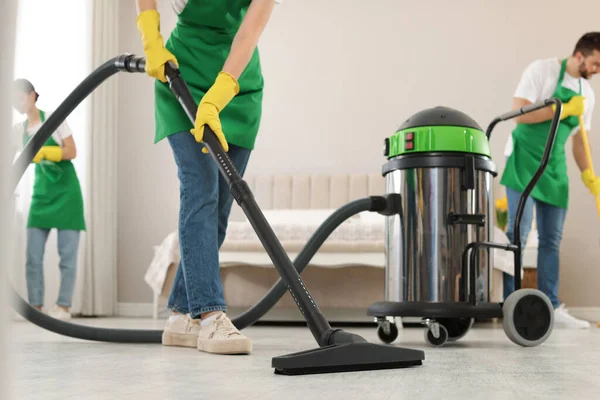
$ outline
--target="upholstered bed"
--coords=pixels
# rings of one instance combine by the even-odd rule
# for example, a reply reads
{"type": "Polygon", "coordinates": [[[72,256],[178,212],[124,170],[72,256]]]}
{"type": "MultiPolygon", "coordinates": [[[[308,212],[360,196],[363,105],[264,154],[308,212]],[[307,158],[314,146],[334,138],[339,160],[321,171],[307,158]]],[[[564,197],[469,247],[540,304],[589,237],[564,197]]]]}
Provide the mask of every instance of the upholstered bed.
{"type": "MultiPolygon", "coordinates": [[[[344,321],[371,321],[365,311],[371,303],[384,299],[385,276],[384,263],[384,216],[366,211],[346,221],[327,240],[302,275],[314,298],[329,319],[344,321]]],[[[316,229],[335,209],[353,200],[372,195],[385,194],[385,182],[383,176],[374,174],[337,176],[318,175],[288,176],[259,176],[246,178],[258,203],[292,261],[316,229]]],[[[226,301],[234,314],[256,303],[279,277],[252,227],[239,207],[234,203],[225,241],[220,252],[221,275],[223,280],[226,301]]],[[[180,257],[177,232],[169,232],[160,245],[154,247],[154,257],[144,277],[154,292],[154,318],[166,302],[180,257]]],[[[301,316],[287,292],[271,313],[267,314],[266,319],[299,320],[301,316]]],[[[493,275],[493,297],[498,299],[501,294],[501,270],[512,271],[512,260],[501,251],[495,254],[496,271],[493,275]]],[[[496,229],[496,241],[508,242],[503,232],[496,229]]]]}

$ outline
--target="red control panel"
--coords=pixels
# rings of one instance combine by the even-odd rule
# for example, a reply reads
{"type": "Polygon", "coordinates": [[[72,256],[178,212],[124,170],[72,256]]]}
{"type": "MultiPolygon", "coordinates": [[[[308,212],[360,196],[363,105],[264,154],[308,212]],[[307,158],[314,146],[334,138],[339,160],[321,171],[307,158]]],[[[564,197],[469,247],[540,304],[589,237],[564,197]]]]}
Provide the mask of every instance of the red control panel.
{"type": "Polygon", "coordinates": [[[408,132],[404,134],[405,146],[405,150],[413,150],[414,148],[414,132],[408,132]]]}

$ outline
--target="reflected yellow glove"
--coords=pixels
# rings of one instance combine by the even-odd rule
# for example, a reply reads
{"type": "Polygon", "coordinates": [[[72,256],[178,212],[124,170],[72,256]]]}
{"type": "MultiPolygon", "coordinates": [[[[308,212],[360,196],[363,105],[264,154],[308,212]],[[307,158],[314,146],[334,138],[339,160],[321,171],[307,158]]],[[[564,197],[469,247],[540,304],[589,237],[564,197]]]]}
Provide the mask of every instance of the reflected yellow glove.
{"type": "MultiPolygon", "coordinates": [[[[239,85],[236,79],[231,75],[225,72],[220,72],[217,77],[215,82],[202,99],[199,105],[196,116],[194,127],[190,132],[194,135],[197,142],[203,142],[204,126],[207,125],[212,129],[219,140],[224,150],[228,151],[228,144],[224,135],[219,117],[219,114],[225,107],[239,92],[239,85]]],[[[208,153],[206,146],[202,151],[208,153]]]]}
{"type": "MultiPolygon", "coordinates": [[[[561,120],[571,116],[579,116],[583,115],[584,111],[584,103],[585,97],[579,96],[574,96],[566,103],[564,103],[562,109],[561,120]]],[[[554,112],[556,109],[556,105],[552,104],[552,108],[554,112]]]]}
{"type": "Polygon", "coordinates": [[[600,178],[596,176],[592,173],[591,169],[588,169],[582,172],[582,179],[585,185],[590,191],[594,196],[598,196],[599,193],[600,195],[600,178]]]}
{"type": "Polygon", "coordinates": [[[144,52],[146,57],[146,71],[148,75],[161,81],[166,82],[164,67],[167,62],[172,61],[178,66],[177,60],[174,55],[165,48],[163,42],[163,38],[160,33],[160,16],[157,10],[147,10],[140,13],[135,21],[142,40],[144,48],[144,52]]]}
{"type": "Polygon", "coordinates": [[[44,159],[55,162],[58,162],[62,160],[62,148],[59,146],[43,146],[40,150],[36,155],[33,160],[34,163],[38,163],[44,159]]]}

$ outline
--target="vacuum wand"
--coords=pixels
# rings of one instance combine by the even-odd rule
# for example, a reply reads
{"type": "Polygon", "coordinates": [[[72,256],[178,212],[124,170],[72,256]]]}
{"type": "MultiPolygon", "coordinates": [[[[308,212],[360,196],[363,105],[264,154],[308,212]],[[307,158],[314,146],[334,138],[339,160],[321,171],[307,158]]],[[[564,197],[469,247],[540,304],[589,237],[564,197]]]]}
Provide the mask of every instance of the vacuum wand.
{"type": "MultiPolygon", "coordinates": [[[[324,346],[329,345],[334,331],[320,311],[301,278],[262,212],[258,206],[247,184],[242,178],[218,140],[215,134],[206,124],[203,140],[220,171],[230,188],[233,197],[243,210],[272,261],[283,279],[299,309],[307,321],[308,326],[319,345],[324,346]]],[[[181,77],[178,69],[174,63],[170,62],[165,65],[165,73],[171,90],[185,111],[191,122],[195,121],[198,106],[185,82],[181,77]]]]}
{"type": "MultiPolygon", "coordinates": [[[[580,130],[584,146],[587,161],[591,170],[593,175],[595,176],[595,174],[589,145],[588,138],[584,123],[582,115],[579,117],[580,130]]],[[[596,195],[595,198],[597,209],[598,215],[600,219],[600,195],[596,195]]]]}

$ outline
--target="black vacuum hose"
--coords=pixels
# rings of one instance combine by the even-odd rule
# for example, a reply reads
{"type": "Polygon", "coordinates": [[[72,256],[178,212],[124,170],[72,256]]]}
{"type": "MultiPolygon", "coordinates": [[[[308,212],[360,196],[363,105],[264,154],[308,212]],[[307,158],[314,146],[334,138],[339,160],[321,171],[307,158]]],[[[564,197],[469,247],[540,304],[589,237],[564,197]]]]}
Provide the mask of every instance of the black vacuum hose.
{"type": "MultiPolygon", "coordinates": [[[[29,321],[47,330],[63,335],[76,338],[95,341],[129,343],[162,343],[162,330],[136,330],[101,328],[85,326],[62,321],[49,316],[32,307],[11,286],[12,304],[13,308],[22,316],[29,321]]],[[[349,203],[333,212],[315,232],[294,261],[294,265],[299,273],[303,271],[321,246],[333,231],[346,220],[361,212],[372,211],[375,203],[374,198],[363,198],[349,203]]],[[[256,305],[231,320],[238,329],[242,329],[255,323],[274,306],[287,290],[281,278],[280,278],[256,305]]]]}
{"type": "MultiPolygon", "coordinates": [[[[127,54],[123,54],[108,61],[91,73],[61,104],[52,114],[26,145],[12,167],[12,191],[14,191],[34,156],[53,133],[75,108],[105,80],[120,71],[133,72],[144,72],[144,59],[127,54]]],[[[117,329],[93,327],[75,324],[50,317],[29,305],[18,293],[12,285],[9,292],[12,307],[25,319],[44,329],[62,335],[85,340],[125,343],[162,343],[162,330],[117,329]]],[[[386,198],[374,196],[353,201],[333,212],[316,231],[294,261],[294,266],[300,274],[318,250],[333,231],[346,220],[361,212],[368,211],[385,211],[388,206],[386,198]]],[[[287,289],[280,278],[257,304],[232,320],[237,329],[242,329],[256,322],[277,303],[287,289]]]]}
{"type": "MultiPolygon", "coordinates": [[[[296,258],[293,263],[297,271],[301,274],[318,250],[333,231],[346,220],[361,212],[368,211],[373,211],[374,206],[374,202],[372,198],[363,198],[349,203],[338,209],[327,218],[315,232],[296,258]]],[[[278,280],[256,305],[234,318],[232,322],[239,330],[253,324],[257,321],[268,311],[272,308],[283,295],[287,289],[283,281],[280,277],[278,280]]]]}

